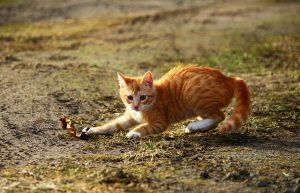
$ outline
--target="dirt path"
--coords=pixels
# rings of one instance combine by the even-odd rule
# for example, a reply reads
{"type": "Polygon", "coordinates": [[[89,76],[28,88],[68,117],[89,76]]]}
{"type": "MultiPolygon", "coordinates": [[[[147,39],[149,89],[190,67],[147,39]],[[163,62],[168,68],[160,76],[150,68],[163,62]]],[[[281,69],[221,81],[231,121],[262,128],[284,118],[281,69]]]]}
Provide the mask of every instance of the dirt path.
{"type": "MultiPolygon", "coordinates": [[[[111,112],[113,110],[104,108],[100,96],[116,99],[117,90],[99,86],[106,76],[115,84],[115,76],[111,77],[115,69],[122,66],[112,66],[105,70],[96,68],[90,69],[89,65],[81,58],[90,56],[76,56],[76,50],[66,50],[58,47],[48,51],[48,46],[41,45],[42,52],[34,49],[44,42],[44,37],[34,33],[33,35],[15,31],[11,36],[25,38],[23,44],[32,44],[34,51],[22,51],[5,53],[1,66],[1,124],[3,128],[1,132],[2,137],[1,142],[1,162],[5,165],[23,164],[41,161],[47,157],[60,156],[81,153],[82,142],[65,139],[60,137],[64,132],[59,129],[58,118],[67,115],[84,115],[88,118],[94,109],[111,112]],[[92,77],[98,74],[102,76],[99,81],[92,77]],[[97,93],[90,94],[96,99],[85,96],[92,91],[97,93]]],[[[124,42],[126,49],[120,53],[115,53],[103,59],[97,65],[107,65],[107,61],[116,59],[116,55],[122,57],[132,50],[137,48],[141,45],[127,46],[126,42],[132,42],[136,44],[141,44],[132,36],[139,35],[141,41],[147,40],[149,36],[153,36],[152,32],[146,33],[144,25],[153,25],[150,23],[156,23],[162,27],[174,17],[182,19],[191,17],[205,2],[194,4],[197,8],[191,7],[191,3],[177,3],[173,1],[159,2],[134,3],[130,1],[117,4],[111,1],[104,2],[90,1],[83,4],[79,1],[59,2],[49,1],[45,2],[35,1],[1,8],[0,11],[3,15],[2,22],[8,22],[57,21],[68,18],[85,18],[84,13],[95,13],[91,16],[104,17],[109,10],[113,17],[126,17],[123,24],[117,26],[102,34],[104,41],[109,42],[106,47],[124,42]],[[127,16],[130,14],[137,14],[142,16],[127,16]],[[120,30],[125,30],[120,35],[120,30]],[[150,14],[144,14],[145,10],[150,14]]],[[[128,63],[133,60],[145,60],[138,63],[138,68],[146,69],[148,62],[141,56],[134,55],[122,64],[128,63]]],[[[20,40],[7,41],[3,39],[4,43],[13,48],[14,44],[20,40]]],[[[168,35],[170,29],[165,29],[166,35],[172,38],[172,34],[168,35]]],[[[98,116],[93,116],[93,121],[97,120],[98,116]]],[[[64,39],[68,37],[62,37],[62,41],[71,41],[64,39]]],[[[117,113],[122,111],[118,105],[117,113]]],[[[154,63],[157,59],[153,60],[148,63],[154,63]]],[[[149,37],[151,44],[151,39],[156,37],[149,37]]],[[[92,60],[98,57],[92,56],[92,60]]],[[[92,31],[91,34],[97,33],[92,31]]],[[[78,25],[82,25],[79,21],[78,25]]]]}
{"type": "Polygon", "coordinates": [[[131,192],[194,192],[200,188],[205,192],[297,192],[300,187],[300,142],[299,128],[300,122],[300,67],[299,48],[300,4],[296,1],[250,1],[246,3],[238,1],[148,1],[90,0],[83,2],[78,0],[58,1],[25,1],[18,4],[0,5],[0,154],[0,186],[4,191],[41,192],[46,189],[51,191],[92,192],[102,191],[131,192]],[[119,115],[124,108],[117,95],[116,72],[119,71],[133,75],[140,74],[147,70],[152,70],[157,78],[178,62],[204,64],[223,69],[226,73],[241,76],[247,81],[252,91],[253,103],[253,113],[250,119],[238,134],[223,136],[214,131],[204,134],[184,135],[182,129],[187,122],[176,125],[162,135],[151,137],[135,142],[125,139],[125,132],[112,136],[104,136],[85,142],[71,138],[60,129],[58,119],[63,116],[69,116],[77,121],[79,128],[88,125],[99,125],[119,115]]]}

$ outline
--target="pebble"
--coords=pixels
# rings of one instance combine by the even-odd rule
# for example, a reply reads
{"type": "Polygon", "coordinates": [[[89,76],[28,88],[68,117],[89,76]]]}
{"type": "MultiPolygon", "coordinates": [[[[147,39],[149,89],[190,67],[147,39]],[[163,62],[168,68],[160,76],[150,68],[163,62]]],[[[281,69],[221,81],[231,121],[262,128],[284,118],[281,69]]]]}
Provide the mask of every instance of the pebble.
{"type": "Polygon", "coordinates": [[[207,171],[201,171],[200,174],[201,179],[208,179],[209,177],[209,172],[207,171]]]}
{"type": "Polygon", "coordinates": [[[250,173],[245,169],[243,169],[239,171],[239,175],[242,177],[249,177],[250,175],[250,173]]]}
{"type": "Polygon", "coordinates": [[[249,178],[250,174],[246,169],[243,169],[237,172],[231,172],[226,175],[223,179],[226,180],[244,180],[248,178],[249,178]]]}
{"type": "Polygon", "coordinates": [[[256,187],[267,187],[269,184],[269,182],[264,180],[258,180],[255,184],[256,187]]]}
{"type": "Polygon", "coordinates": [[[224,180],[238,180],[239,178],[239,174],[235,172],[231,172],[227,174],[224,178],[224,180]]]}
{"type": "Polygon", "coordinates": [[[172,161],[178,162],[182,161],[182,157],[178,156],[175,156],[173,160],[172,161]]]}

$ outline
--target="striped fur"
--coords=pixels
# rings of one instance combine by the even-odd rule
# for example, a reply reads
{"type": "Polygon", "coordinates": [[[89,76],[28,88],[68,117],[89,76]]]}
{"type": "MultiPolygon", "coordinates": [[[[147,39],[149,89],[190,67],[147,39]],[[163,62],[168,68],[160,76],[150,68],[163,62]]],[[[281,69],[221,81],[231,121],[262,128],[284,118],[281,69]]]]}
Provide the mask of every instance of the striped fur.
{"type": "Polygon", "coordinates": [[[232,78],[231,84],[234,89],[234,95],[236,99],[236,105],[233,113],[229,118],[226,123],[222,125],[219,129],[221,132],[226,133],[231,132],[241,127],[243,123],[247,120],[248,116],[250,113],[250,94],[245,82],[242,79],[238,78],[232,78]]]}
{"type": "Polygon", "coordinates": [[[160,80],[153,81],[151,72],[147,72],[143,77],[129,77],[124,75],[118,74],[121,98],[126,107],[126,110],[123,116],[101,127],[92,127],[87,134],[111,134],[119,131],[123,129],[137,126],[127,134],[127,138],[139,138],[147,135],[160,133],[167,129],[169,125],[193,117],[202,117],[202,121],[191,123],[187,126],[186,132],[191,132],[201,130],[206,130],[216,128],[220,122],[224,120],[225,116],[221,109],[229,105],[234,96],[236,99],[236,106],[234,112],[224,124],[219,127],[219,131],[225,133],[229,133],[239,128],[246,120],[250,111],[250,102],[249,91],[244,81],[238,78],[232,77],[228,77],[216,69],[191,65],[185,66],[181,65],[167,72],[160,80]]]}

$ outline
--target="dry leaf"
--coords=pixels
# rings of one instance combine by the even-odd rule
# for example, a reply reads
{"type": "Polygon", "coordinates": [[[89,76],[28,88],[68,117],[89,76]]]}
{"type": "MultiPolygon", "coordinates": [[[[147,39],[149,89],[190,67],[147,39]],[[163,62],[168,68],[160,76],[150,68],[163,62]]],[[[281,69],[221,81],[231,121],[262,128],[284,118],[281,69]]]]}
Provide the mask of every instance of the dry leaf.
{"type": "Polygon", "coordinates": [[[77,130],[71,120],[67,119],[65,117],[60,119],[61,123],[61,127],[66,130],[67,130],[67,132],[74,136],[76,136],[77,130]]]}
{"type": "Polygon", "coordinates": [[[84,133],[83,132],[77,133],[77,129],[75,128],[74,124],[71,120],[64,117],[62,118],[61,119],[60,117],[61,127],[65,130],[70,134],[75,137],[78,138],[85,140],[89,139],[88,138],[88,136],[84,133]]]}

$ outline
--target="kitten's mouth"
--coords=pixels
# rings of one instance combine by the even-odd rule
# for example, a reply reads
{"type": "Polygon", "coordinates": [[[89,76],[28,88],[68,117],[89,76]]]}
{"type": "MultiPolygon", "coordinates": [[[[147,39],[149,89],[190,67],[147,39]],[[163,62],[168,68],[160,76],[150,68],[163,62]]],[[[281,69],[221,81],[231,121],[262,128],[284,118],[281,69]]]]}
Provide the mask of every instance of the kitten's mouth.
{"type": "Polygon", "coordinates": [[[139,111],[139,107],[132,107],[133,110],[138,111],[139,111]]]}

